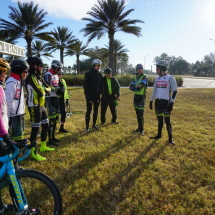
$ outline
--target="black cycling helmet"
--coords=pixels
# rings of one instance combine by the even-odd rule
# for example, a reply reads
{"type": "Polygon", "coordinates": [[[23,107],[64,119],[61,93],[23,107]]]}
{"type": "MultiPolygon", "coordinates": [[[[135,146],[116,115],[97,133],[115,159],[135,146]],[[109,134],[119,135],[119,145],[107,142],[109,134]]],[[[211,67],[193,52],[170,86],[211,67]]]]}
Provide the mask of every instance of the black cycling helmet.
{"type": "Polygon", "coordinates": [[[106,68],[105,70],[104,68],[104,73],[109,74],[113,71],[112,70],[111,68],[106,68]]]}
{"type": "Polygon", "coordinates": [[[33,65],[35,65],[44,64],[42,59],[38,57],[28,57],[26,61],[27,61],[30,66],[33,65]]]}
{"type": "Polygon", "coordinates": [[[24,60],[18,59],[14,59],[11,64],[10,67],[11,65],[11,72],[14,73],[21,75],[23,71],[23,70],[28,69],[29,69],[29,64],[24,60]]]}

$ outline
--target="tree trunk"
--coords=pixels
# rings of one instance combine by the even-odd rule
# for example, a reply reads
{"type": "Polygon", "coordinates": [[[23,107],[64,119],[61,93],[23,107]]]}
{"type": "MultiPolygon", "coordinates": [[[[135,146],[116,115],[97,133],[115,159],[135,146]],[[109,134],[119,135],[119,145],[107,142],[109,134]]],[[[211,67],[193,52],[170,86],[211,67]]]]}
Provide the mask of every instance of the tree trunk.
{"type": "Polygon", "coordinates": [[[60,60],[63,65],[64,63],[63,59],[64,57],[64,52],[63,54],[64,50],[62,49],[60,49],[60,60]]]}
{"type": "Polygon", "coordinates": [[[3,54],[0,54],[0,58],[3,58],[3,54]]]}
{"type": "Polygon", "coordinates": [[[116,57],[116,53],[114,51],[114,69],[116,74],[117,71],[116,66],[117,68],[116,57]]]}
{"type": "Polygon", "coordinates": [[[77,58],[77,72],[79,75],[80,71],[80,65],[79,54],[76,54],[77,58]]]}
{"type": "Polygon", "coordinates": [[[109,33],[109,66],[112,70],[112,74],[115,75],[116,72],[114,66],[114,34],[109,33]]]}
{"type": "Polygon", "coordinates": [[[32,40],[28,40],[30,41],[27,41],[27,47],[28,57],[32,57],[32,51],[31,44],[32,40]]]}

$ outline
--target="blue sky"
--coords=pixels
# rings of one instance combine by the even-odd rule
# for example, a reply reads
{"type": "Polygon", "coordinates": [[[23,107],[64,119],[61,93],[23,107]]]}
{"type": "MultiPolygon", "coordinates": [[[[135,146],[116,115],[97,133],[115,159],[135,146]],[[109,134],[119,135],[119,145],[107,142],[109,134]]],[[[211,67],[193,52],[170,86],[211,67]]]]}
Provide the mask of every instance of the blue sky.
{"type": "MultiPolygon", "coordinates": [[[[215,4],[215,0],[149,0],[127,0],[126,10],[132,8],[136,10],[129,15],[129,19],[139,19],[144,21],[144,24],[138,24],[142,29],[142,37],[137,37],[133,35],[120,32],[115,33],[115,39],[120,39],[129,51],[129,62],[135,65],[139,63],[145,64],[146,69],[150,69],[153,64],[154,57],[158,56],[164,52],[177,57],[181,56],[190,63],[194,63],[198,60],[203,60],[203,57],[211,52],[215,52],[215,41],[209,39],[211,38],[215,40],[215,13],[214,15],[215,4]]],[[[83,33],[79,33],[80,29],[84,28],[86,23],[80,20],[90,9],[98,1],[94,0],[34,0],[34,2],[39,4],[40,8],[44,9],[49,13],[46,17],[47,22],[54,22],[47,30],[51,30],[59,26],[64,26],[72,30],[74,35],[85,43],[87,42],[87,38],[83,36],[83,33]]],[[[8,19],[9,10],[8,5],[16,6],[16,0],[1,0],[1,4],[0,9],[1,13],[0,18],[8,19]]],[[[108,43],[108,36],[106,35],[99,40],[95,39],[89,44],[89,49],[96,46],[103,47],[108,43]]],[[[76,61],[75,57],[66,57],[64,60],[64,66],[72,66],[76,61]]],[[[17,45],[21,46],[25,46],[26,44],[24,40],[20,39],[17,45]]],[[[53,54],[55,59],[59,59],[61,54],[57,51],[53,54]]],[[[51,64],[49,63],[51,62],[44,58],[45,63],[51,64]]],[[[19,0],[22,2],[26,2],[26,0],[19,0]]],[[[83,59],[87,57],[83,56],[80,58],[83,59]]],[[[155,71],[155,67],[153,66],[153,71],[155,71]]]]}

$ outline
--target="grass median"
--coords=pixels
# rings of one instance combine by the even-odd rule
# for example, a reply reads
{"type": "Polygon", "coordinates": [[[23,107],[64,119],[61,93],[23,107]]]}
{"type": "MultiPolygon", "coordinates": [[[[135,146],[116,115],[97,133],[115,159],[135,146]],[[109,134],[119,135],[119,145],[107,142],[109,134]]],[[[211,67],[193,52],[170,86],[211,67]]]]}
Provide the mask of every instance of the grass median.
{"type": "MultiPolygon", "coordinates": [[[[49,175],[57,184],[60,189],[63,198],[64,214],[108,215],[113,214],[215,214],[215,179],[214,175],[215,155],[215,142],[214,138],[215,118],[215,89],[179,89],[171,118],[173,129],[173,136],[176,146],[169,145],[166,127],[164,126],[162,139],[156,141],[148,139],[157,134],[157,120],[154,112],[148,107],[152,89],[148,89],[145,113],[145,137],[131,132],[137,128],[136,116],[133,107],[133,93],[127,89],[121,89],[121,99],[118,109],[118,125],[111,124],[111,115],[108,109],[106,125],[100,126],[100,110],[97,122],[100,128],[99,132],[92,130],[88,133],[84,132],[85,128],[85,117],[86,105],[82,88],[70,88],[72,95],[70,102],[74,115],[67,119],[65,128],[71,132],[67,134],[61,134],[56,131],[56,137],[61,140],[60,146],[53,152],[44,152],[39,154],[46,157],[47,161],[40,163],[29,158],[19,164],[25,168],[36,169],[49,175]]],[[[29,138],[30,130],[29,114],[26,114],[26,137],[29,138]]],[[[90,124],[92,125],[92,118],[90,124]]]]}

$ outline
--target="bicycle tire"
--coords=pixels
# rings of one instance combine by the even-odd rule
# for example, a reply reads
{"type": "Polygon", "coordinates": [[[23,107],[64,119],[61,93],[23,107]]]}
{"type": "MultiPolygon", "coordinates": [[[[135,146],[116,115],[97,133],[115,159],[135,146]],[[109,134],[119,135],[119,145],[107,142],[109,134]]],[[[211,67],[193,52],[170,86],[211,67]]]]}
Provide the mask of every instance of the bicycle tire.
{"type": "MultiPolygon", "coordinates": [[[[49,215],[62,215],[62,199],[61,194],[57,186],[51,178],[50,178],[46,175],[40,172],[33,170],[24,170],[20,171],[17,171],[16,174],[17,180],[20,180],[26,199],[28,203],[28,206],[32,208],[40,208],[41,212],[40,214],[49,215]]],[[[10,182],[9,177],[5,177],[0,180],[0,190],[2,195],[1,196],[4,204],[10,204],[12,201],[9,194],[9,184],[10,182]]],[[[10,212],[6,214],[14,214],[14,212],[10,212]]]]}

